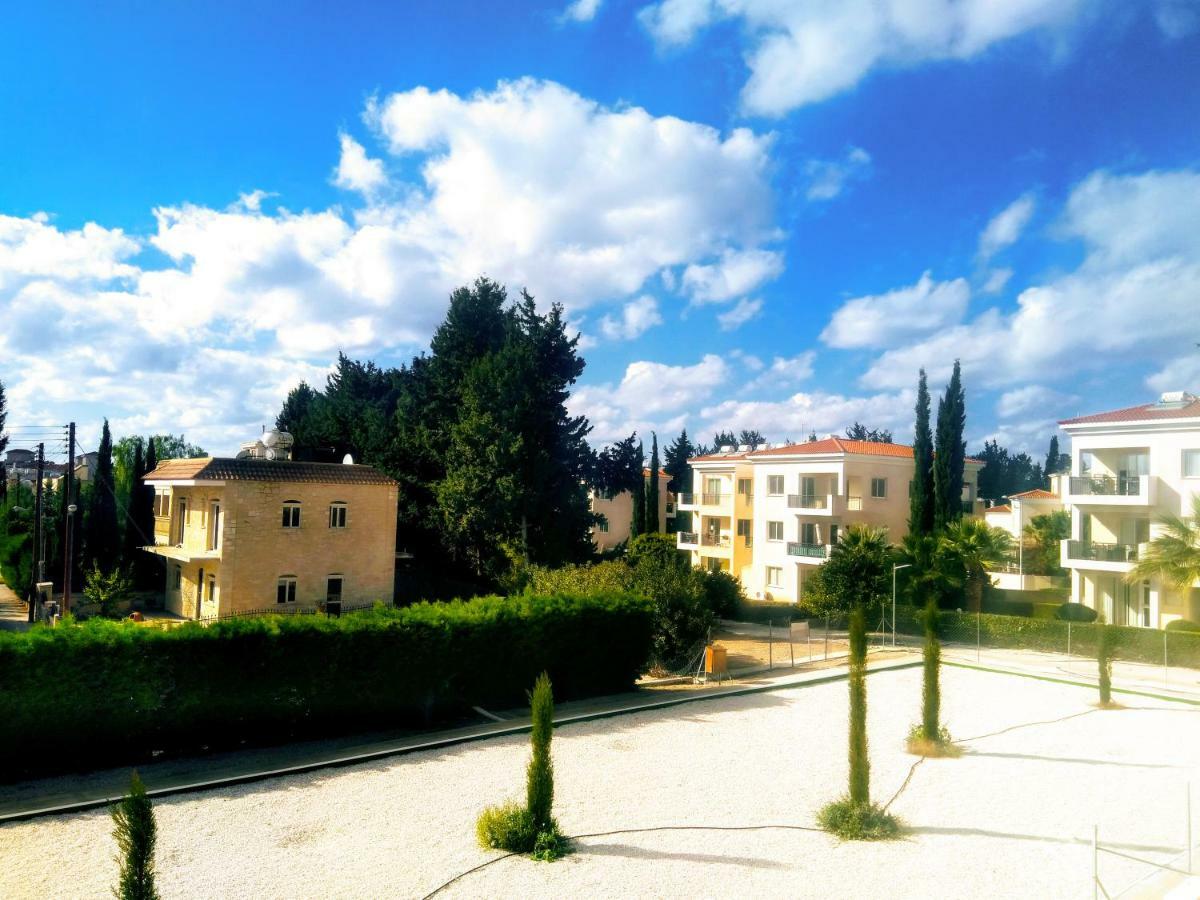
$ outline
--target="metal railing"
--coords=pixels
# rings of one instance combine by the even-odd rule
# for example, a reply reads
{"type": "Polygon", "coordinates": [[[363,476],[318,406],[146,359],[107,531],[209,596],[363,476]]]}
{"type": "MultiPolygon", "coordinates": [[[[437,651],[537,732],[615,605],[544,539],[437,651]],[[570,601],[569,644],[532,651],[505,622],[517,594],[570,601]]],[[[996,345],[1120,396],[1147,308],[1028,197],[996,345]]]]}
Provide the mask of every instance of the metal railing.
{"type": "Polygon", "coordinates": [[[1142,480],[1140,476],[1089,476],[1072,476],[1069,480],[1070,494],[1077,495],[1128,496],[1138,496],[1141,492],[1142,480]]]}
{"type": "Polygon", "coordinates": [[[695,499],[697,495],[693,493],[680,493],[678,499],[679,506],[688,506],[695,505],[695,499]]]}
{"type": "Polygon", "coordinates": [[[704,493],[701,495],[702,499],[702,505],[721,505],[724,495],[720,493],[704,493]]]}
{"type": "Polygon", "coordinates": [[[818,509],[823,509],[827,508],[827,495],[818,495],[792,494],[787,496],[787,504],[789,508],[818,509]]]}
{"type": "Polygon", "coordinates": [[[728,535],[724,535],[711,533],[706,533],[701,536],[701,546],[728,548],[731,544],[728,535]]]}
{"type": "Polygon", "coordinates": [[[861,511],[863,507],[861,496],[857,497],[852,496],[847,498],[846,505],[846,509],[849,511],[861,511]]]}
{"type": "Polygon", "coordinates": [[[1068,559],[1114,562],[1135,562],[1138,557],[1138,546],[1134,544],[1103,543],[1078,540],[1068,540],[1068,559]]]}
{"type": "Polygon", "coordinates": [[[796,542],[789,542],[787,545],[787,553],[791,556],[817,558],[826,558],[828,554],[828,549],[826,545],[822,544],[811,544],[796,542]]]}
{"type": "Polygon", "coordinates": [[[679,546],[689,545],[693,546],[699,544],[699,534],[694,532],[679,532],[677,542],[679,546]]]}

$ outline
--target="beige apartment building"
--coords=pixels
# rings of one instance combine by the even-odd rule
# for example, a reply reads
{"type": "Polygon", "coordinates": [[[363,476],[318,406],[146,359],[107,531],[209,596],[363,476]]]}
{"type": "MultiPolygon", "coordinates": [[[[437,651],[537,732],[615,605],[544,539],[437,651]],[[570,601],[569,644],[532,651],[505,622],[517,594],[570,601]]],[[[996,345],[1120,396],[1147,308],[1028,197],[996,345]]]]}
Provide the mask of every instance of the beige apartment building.
{"type": "MultiPolygon", "coordinates": [[[[693,565],[728,571],[738,577],[750,598],[798,602],[807,576],[823,563],[845,529],[854,523],[884,527],[895,544],[907,533],[910,489],[914,468],[911,446],[830,437],[819,441],[766,447],[752,452],[749,448],[729,448],[690,460],[694,491],[678,496],[679,516],[692,516],[691,528],[680,527],[676,546],[691,553],[693,565]]],[[[969,458],[964,467],[963,503],[969,513],[982,511],[977,496],[977,477],[983,463],[969,458]]]]}
{"type": "Polygon", "coordinates": [[[1184,392],[1163,393],[1157,401],[1129,408],[1068,419],[1059,423],[1071,439],[1071,471],[1061,498],[1072,514],[1071,537],[1062,544],[1062,564],[1071,574],[1072,600],[1094,608],[1111,624],[1163,627],[1174,619],[1200,620],[1200,580],[1183,591],[1155,579],[1131,582],[1128,577],[1148,542],[1161,533],[1160,516],[1167,514],[1190,518],[1193,495],[1200,493],[1200,398],[1184,392]]]}
{"type": "MultiPolygon", "coordinates": [[[[598,552],[608,551],[630,539],[633,511],[633,494],[629,490],[609,495],[593,490],[589,492],[590,511],[603,515],[604,520],[591,528],[591,538],[598,552]]],[[[659,533],[666,533],[669,519],[675,517],[675,496],[665,489],[670,476],[660,469],[659,484],[659,533]]],[[[647,467],[643,472],[643,478],[648,490],[651,472],[647,467]]]]}
{"type": "Polygon", "coordinates": [[[166,460],[144,478],[155,490],[155,544],[144,549],[162,558],[166,568],[165,609],[188,619],[203,619],[253,611],[311,609],[333,601],[349,607],[393,600],[398,485],[390,478],[370,466],[305,462],[242,456],[237,457],[166,460]]]}

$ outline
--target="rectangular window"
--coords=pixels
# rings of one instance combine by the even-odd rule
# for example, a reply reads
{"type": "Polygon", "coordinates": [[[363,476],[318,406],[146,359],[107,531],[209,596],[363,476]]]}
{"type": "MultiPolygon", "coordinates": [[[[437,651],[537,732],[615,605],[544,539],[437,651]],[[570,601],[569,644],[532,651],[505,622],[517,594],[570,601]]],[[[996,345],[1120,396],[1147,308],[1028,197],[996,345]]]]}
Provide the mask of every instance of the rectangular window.
{"type": "Polygon", "coordinates": [[[737,481],[737,493],[742,496],[752,496],[753,492],[752,487],[752,480],[749,478],[739,478],[737,481]]]}
{"type": "Polygon", "coordinates": [[[837,544],[838,540],[839,526],[835,523],[831,523],[829,527],[829,544],[837,544]]]}
{"type": "Polygon", "coordinates": [[[344,529],[346,526],[347,512],[347,507],[345,503],[339,502],[335,502],[330,505],[329,512],[329,527],[332,529],[344,529]]]}
{"type": "Polygon", "coordinates": [[[768,540],[775,541],[782,541],[784,538],[784,523],[781,521],[768,521],[768,540]]]}
{"type": "Polygon", "coordinates": [[[1194,478],[1200,478],[1200,449],[1188,449],[1183,451],[1183,464],[1182,468],[1184,477],[1194,478]]]}
{"type": "Polygon", "coordinates": [[[169,515],[169,501],[170,495],[167,493],[156,493],[155,498],[155,508],[154,513],[156,517],[165,517],[169,515]]]}
{"type": "Polygon", "coordinates": [[[180,590],[182,586],[182,571],[180,566],[174,566],[174,578],[173,585],[175,590],[180,590]]]}
{"type": "Polygon", "coordinates": [[[297,501],[285,501],[282,508],[282,528],[299,528],[300,524],[301,504],[297,501]]]}
{"type": "Polygon", "coordinates": [[[781,496],[784,492],[784,476],[780,475],[772,475],[768,477],[768,494],[771,496],[781,496]]]}
{"type": "Polygon", "coordinates": [[[277,604],[293,603],[296,601],[297,587],[297,579],[293,576],[283,576],[278,579],[277,586],[277,604]]]}
{"type": "Polygon", "coordinates": [[[208,597],[211,603],[216,601],[216,580],[215,575],[210,575],[208,582],[208,597]]]}
{"type": "Polygon", "coordinates": [[[818,543],[817,532],[817,526],[813,523],[803,523],[801,526],[801,531],[800,535],[802,544],[811,545],[815,545],[818,543]]]}
{"type": "Polygon", "coordinates": [[[599,532],[604,533],[609,533],[609,524],[607,520],[601,520],[598,524],[598,528],[599,532]]]}
{"type": "Polygon", "coordinates": [[[214,552],[220,548],[221,536],[221,510],[219,502],[214,501],[210,505],[210,511],[208,519],[207,549],[214,552]]]}
{"type": "Polygon", "coordinates": [[[887,478],[872,477],[871,482],[871,497],[878,499],[886,498],[887,494],[887,478]]]}
{"type": "Polygon", "coordinates": [[[782,579],[782,567],[767,566],[766,569],[766,580],[767,586],[776,588],[781,587],[782,579]]]}
{"type": "Polygon", "coordinates": [[[800,493],[802,497],[811,498],[816,497],[816,481],[815,477],[809,476],[802,476],[800,479],[800,493]]]}
{"type": "Polygon", "coordinates": [[[186,498],[180,498],[177,504],[177,529],[176,544],[181,547],[184,543],[184,539],[187,520],[187,502],[186,498]]]}
{"type": "Polygon", "coordinates": [[[1093,472],[1095,461],[1094,455],[1092,451],[1085,450],[1080,452],[1080,475],[1087,475],[1093,472]]]}
{"type": "Polygon", "coordinates": [[[752,532],[752,521],[748,519],[738,519],[736,523],[736,534],[740,537],[748,537],[752,532]]]}

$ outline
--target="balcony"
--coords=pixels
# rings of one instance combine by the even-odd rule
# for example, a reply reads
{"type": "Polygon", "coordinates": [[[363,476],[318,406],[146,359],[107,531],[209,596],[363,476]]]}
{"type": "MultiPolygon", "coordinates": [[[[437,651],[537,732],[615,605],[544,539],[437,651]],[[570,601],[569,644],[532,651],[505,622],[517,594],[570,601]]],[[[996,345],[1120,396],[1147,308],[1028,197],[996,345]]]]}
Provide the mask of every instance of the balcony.
{"type": "Polygon", "coordinates": [[[847,511],[861,511],[863,508],[863,501],[861,496],[850,496],[846,498],[846,507],[847,511]]]}
{"type": "Polygon", "coordinates": [[[823,544],[813,544],[794,542],[787,543],[787,551],[788,555],[797,557],[815,559],[823,559],[827,558],[829,550],[828,546],[823,544]]]}
{"type": "Polygon", "coordinates": [[[724,495],[720,493],[703,493],[701,496],[701,505],[706,506],[718,506],[722,504],[724,498],[729,495],[724,495]]]}
{"type": "Polygon", "coordinates": [[[677,547],[683,549],[693,549],[699,546],[699,537],[698,533],[690,532],[677,532],[677,547]]]}
{"type": "Polygon", "coordinates": [[[728,549],[731,545],[730,537],[726,534],[710,533],[702,533],[700,542],[701,546],[715,548],[728,549]]]}
{"type": "Polygon", "coordinates": [[[1073,503],[1135,506],[1154,504],[1155,500],[1157,477],[1147,475],[1115,476],[1107,475],[1082,475],[1068,478],[1068,500],[1073,503]]]}
{"type": "Polygon", "coordinates": [[[787,504],[789,508],[795,508],[811,510],[827,510],[832,506],[831,499],[828,495],[799,495],[793,494],[787,496],[787,504]]]}
{"type": "Polygon", "coordinates": [[[678,507],[680,510],[689,509],[695,509],[698,505],[698,495],[691,493],[682,493],[678,495],[678,507]]]}
{"type": "Polygon", "coordinates": [[[1138,558],[1139,544],[1106,543],[1078,540],[1068,540],[1063,542],[1062,564],[1066,567],[1093,568],[1111,571],[1128,571],[1138,558]]]}

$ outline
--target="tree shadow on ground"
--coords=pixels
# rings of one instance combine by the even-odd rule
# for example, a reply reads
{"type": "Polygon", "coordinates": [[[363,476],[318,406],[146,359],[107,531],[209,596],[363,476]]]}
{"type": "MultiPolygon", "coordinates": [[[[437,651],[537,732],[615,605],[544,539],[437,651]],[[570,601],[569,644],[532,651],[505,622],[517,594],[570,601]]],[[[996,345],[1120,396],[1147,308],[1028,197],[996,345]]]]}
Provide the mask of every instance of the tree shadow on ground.
{"type": "Polygon", "coordinates": [[[1164,763],[1140,763],[1109,760],[1053,756],[1034,754],[976,751],[967,749],[964,753],[964,757],[988,757],[1004,759],[1018,759],[1045,762],[1098,766],[1111,766],[1150,769],[1177,769],[1186,767],[1164,763]]]}
{"type": "MultiPolygon", "coordinates": [[[[1004,840],[1019,840],[1042,843],[1049,843],[1087,847],[1092,843],[1082,838],[1017,833],[969,827],[931,826],[910,826],[906,832],[909,836],[923,834],[994,838],[1004,840]]],[[[1178,853],[1182,851],[1181,847],[1106,841],[1104,846],[1133,851],[1171,853],[1178,853]]]]}
{"type": "Polygon", "coordinates": [[[703,864],[730,865],[763,869],[787,869],[787,864],[778,861],[760,858],[731,856],[724,854],[713,854],[661,851],[621,844],[585,844],[581,842],[575,844],[574,854],[581,856],[617,856],[635,859],[658,860],[670,860],[703,864]]]}

